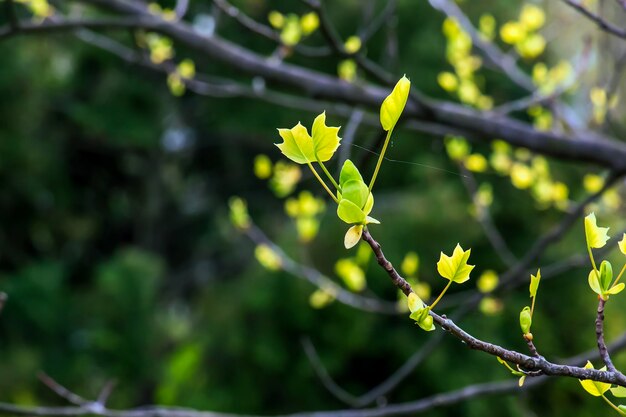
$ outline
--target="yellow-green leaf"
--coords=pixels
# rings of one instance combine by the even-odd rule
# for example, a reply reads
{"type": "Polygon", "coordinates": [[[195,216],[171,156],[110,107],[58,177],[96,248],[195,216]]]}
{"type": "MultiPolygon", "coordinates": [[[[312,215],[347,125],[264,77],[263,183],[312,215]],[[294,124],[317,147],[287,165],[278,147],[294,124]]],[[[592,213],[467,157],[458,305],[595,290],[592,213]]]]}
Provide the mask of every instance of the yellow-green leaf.
{"type": "Polygon", "coordinates": [[[416,321],[416,322],[422,329],[426,331],[431,331],[436,329],[433,322],[433,317],[429,315],[430,309],[429,307],[422,307],[424,308],[419,308],[415,311],[411,313],[410,318],[416,321]]]}
{"type": "Polygon", "coordinates": [[[622,240],[618,242],[618,246],[621,252],[625,255],[626,255],[626,233],[624,233],[623,236],[622,240]]]}
{"type": "Polygon", "coordinates": [[[622,398],[626,398],[626,388],[624,387],[616,386],[618,387],[611,388],[611,392],[615,397],[622,398]]]}
{"type": "Polygon", "coordinates": [[[625,284],[624,283],[620,283],[612,287],[607,291],[605,292],[608,294],[615,295],[621,292],[625,288],[625,284]]]}
{"type": "Polygon", "coordinates": [[[452,256],[448,256],[441,252],[439,260],[437,264],[437,270],[441,276],[457,283],[462,283],[468,280],[470,273],[475,266],[467,264],[471,251],[471,249],[464,251],[458,243],[455,248],[452,256]]]}
{"type": "Polygon", "coordinates": [[[323,162],[330,160],[339,146],[341,138],[338,135],[340,127],[334,127],[326,126],[326,116],[324,112],[315,118],[312,128],[312,134],[313,146],[315,154],[320,161],[323,162]]]}
{"type": "Polygon", "coordinates": [[[355,225],[350,227],[346,233],[344,237],[344,245],[347,250],[353,247],[358,243],[361,238],[363,230],[363,225],[355,225]]]}
{"type": "Polygon", "coordinates": [[[410,82],[404,75],[397,83],[390,95],[386,97],[382,104],[380,111],[380,121],[383,128],[386,131],[393,129],[401,115],[403,111],[407,101],[410,89],[410,82]]]}
{"type": "Polygon", "coordinates": [[[592,269],[588,277],[588,283],[590,287],[596,294],[601,295],[603,291],[602,290],[600,286],[600,282],[599,278],[598,273],[597,271],[592,269]]]}
{"type": "Polygon", "coordinates": [[[531,311],[530,307],[527,306],[523,308],[523,309],[520,313],[519,322],[520,320],[520,326],[523,333],[524,334],[530,333],[530,329],[532,324],[532,318],[531,311]]]}
{"type": "MultiPolygon", "coordinates": [[[[590,394],[594,396],[600,397],[610,389],[611,385],[610,383],[606,383],[589,380],[579,380],[584,389],[590,394]]],[[[593,365],[588,361],[584,368],[587,369],[594,369],[593,365]]],[[[606,367],[599,369],[603,371],[607,368],[606,367]]]]}
{"type": "Polygon", "coordinates": [[[592,248],[602,248],[610,238],[607,234],[609,229],[607,226],[606,228],[597,226],[597,221],[594,212],[585,217],[584,221],[585,229],[585,233],[588,246],[592,248]]]}
{"type": "Polygon", "coordinates": [[[411,313],[415,312],[419,309],[423,308],[424,307],[424,303],[423,302],[416,293],[411,292],[407,298],[408,307],[411,313]]]}
{"type": "Polygon", "coordinates": [[[362,224],[366,221],[366,216],[361,209],[352,202],[346,199],[342,199],[339,204],[337,210],[337,214],[340,219],[349,224],[362,224]]]}
{"type": "Polygon", "coordinates": [[[278,129],[279,134],[283,140],[283,143],[275,144],[287,158],[299,164],[304,164],[314,162],[315,158],[313,143],[312,139],[307,130],[302,124],[299,123],[291,129],[278,129]]]}
{"type": "Polygon", "coordinates": [[[538,268],[537,275],[535,276],[531,274],[531,281],[529,289],[530,291],[530,297],[532,298],[536,297],[536,295],[541,278],[540,270],[538,268]]]}

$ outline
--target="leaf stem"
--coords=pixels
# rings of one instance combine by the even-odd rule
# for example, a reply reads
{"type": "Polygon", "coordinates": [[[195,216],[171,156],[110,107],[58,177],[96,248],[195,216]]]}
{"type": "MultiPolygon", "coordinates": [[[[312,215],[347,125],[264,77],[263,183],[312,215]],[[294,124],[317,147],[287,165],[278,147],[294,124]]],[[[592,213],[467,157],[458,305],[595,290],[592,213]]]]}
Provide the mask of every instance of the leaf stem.
{"type": "Polygon", "coordinates": [[[534,309],[536,297],[536,295],[532,298],[531,309],[531,313],[530,311],[531,318],[531,320],[534,312],[534,309]]]}
{"type": "Polygon", "coordinates": [[[594,271],[598,271],[596,265],[592,252],[591,248],[588,243],[587,246],[587,248],[590,259],[593,267],[594,271]]]}
{"type": "Polygon", "coordinates": [[[388,132],[382,149],[377,162],[374,173],[370,182],[368,189],[370,194],[376,179],[386,152],[391,135],[393,131],[392,127],[388,132]]]}
{"type": "Polygon", "coordinates": [[[337,190],[339,190],[339,186],[327,169],[323,163],[317,157],[317,155],[316,154],[317,161],[320,166],[333,185],[337,190]]]}
{"type": "Polygon", "coordinates": [[[339,202],[337,198],[331,191],[323,180],[310,162],[306,161],[309,167],[315,176],[334,201],[338,204],[339,202]]]}
{"type": "Polygon", "coordinates": [[[615,404],[608,399],[605,395],[602,395],[603,400],[605,401],[614,409],[621,415],[626,415],[626,413],[618,408],[615,404]]]}
{"type": "Polygon", "coordinates": [[[451,279],[449,282],[439,295],[435,301],[430,305],[430,309],[432,310],[437,304],[438,303],[449,288],[451,285],[453,281],[451,279]]]}

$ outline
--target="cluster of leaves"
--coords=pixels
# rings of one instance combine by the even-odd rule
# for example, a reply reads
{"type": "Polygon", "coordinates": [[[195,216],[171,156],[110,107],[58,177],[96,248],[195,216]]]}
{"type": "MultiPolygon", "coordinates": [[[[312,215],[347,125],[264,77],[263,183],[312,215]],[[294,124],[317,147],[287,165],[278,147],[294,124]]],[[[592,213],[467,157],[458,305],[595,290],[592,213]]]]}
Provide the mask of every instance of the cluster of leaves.
{"type": "Polygon", "coordinates": [[[398,121],[407,102],[410,88],[410,81],[404,76],[396,85],[390,95],[383,101],[380,111],[380,122],[387,135],[385,142],[369,186],[365,182],[360,172],[351,160],[346,160],[342,168],[338,183],[323,164],[331,159],[340,145],[339,128],[327,126],[325,113],[318,115],[313,122],[311,133],[300,123],[290,129],[277,129],[283,141],[276,145],[286,157],[295,163],[308,166],[316,178],[337,205],[337,216],[351,226],[345,235],[344,242],[346,248],[351,248],[359,242],[364,228],[367,224],[380,222],[369,216],[374,206],[374,200],[372,189],[386,151],[393,129],[398,121]],[[333,193],[312,164],[317,163],[335,189],[333,193]]]}
{"type": "Polygon", "coordinates": [[[268,15],[268,21],[272,27],[280,31],[280,38],[284,45],[292,47],[298,44],[303,38],[312,34],[319,28],[319,18],[315,12],[311,12],[300,16],[292,13],[285,15],[277,11],[271,11],[268,15]]]}

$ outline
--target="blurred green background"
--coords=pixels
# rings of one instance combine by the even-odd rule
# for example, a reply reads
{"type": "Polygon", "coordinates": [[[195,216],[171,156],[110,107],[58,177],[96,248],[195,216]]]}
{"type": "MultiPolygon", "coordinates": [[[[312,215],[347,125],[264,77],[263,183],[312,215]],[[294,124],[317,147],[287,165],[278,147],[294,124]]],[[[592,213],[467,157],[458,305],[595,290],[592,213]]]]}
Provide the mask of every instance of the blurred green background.
{"type": "MultiPolygon", "coordinates": [[[[86,398],[95,398],[107,380],[117,380],[109,405],[125,408],[154,403],[237,413],[269,414],[347,408],[322,387],[301,345],[303,338],[311,339],[330,374],[347,390],[357,396],[380,383],[434,335],[421,332],[406,315],[382,316],[361,312],[335,302],[316,310],[308,302],[314,287],[284,272],[264,270],[254,258],[254,245],[232,227],[228,219],[228,199],[235,194],[246,199],[254,221],[293,257],[336,279],[335,261],[352,255],[341,246],[345,228],[330,207],[322,217],[319,236],[307,245],[298,244],[296,229],[267,183],[253,176],[253,158],[262,153],[278,162],[276,128],[311,123],[315,115],[243,98],[209,98],[187,93],[178,99],[170,94],[163,76],[125,63],[67,34],[17,37],[0,42],[0,289],[10,296],[0,319],[0,401],[22,404],[63,404],[36,376],[42,370],[86,398]]],[[[471,212],[471,203],[454,163],[448,159],[441,138],[399,128],[387,156],[407,163],[385,162],[377,184],[375,216],[384,224],[372,228],[390,260],[398,265],[409,250],[421,258],[419,277],[438,291],[445,282],[437,276],[435,265],[441,251],[450,253],[457,242],[472,249],[475,277],[488,268],[502,273],[506,268],[495,254],[471,212]]],[[[436,83],[437,74],[447,68],[441,15],[424,2],[398,1],[397,18],[372,38],[367,51],[369,58],[386,60],[395,75],[408,74],[416,88],[433,97],[451,99],[436,83]],[[385,58],[389,30],[398,35],[398,60],[385,58]]],[[[533,330],[539,349],[548,358],[564,358],[594,347],[595,298],[586,285],[587,270],[583,267],[542,283],[533,330]]],[[[467,350],[453,338],[447,338],[383,403],[409,401],[472,384],[512,378],[491,356],[467,350]]],[[[584,393],[576,380],[562,379],[517,395],[482,398],[428,412],[433,416],[583,416],[611,410],[584,393]]],[[[489,172],[477,175],[479,181],[490,183],[494,191],[493,216],[515,254],[521,255],[564,214],[553,208],[541,210],[527,192],[513,188],[508,179],[489,172]]],[[[474,311],[461,322],[469,332],[493,342],[524,351],[516,316],[528,301],[526,288],[502,295],[503,310],[493,316],[474,311]]],[[[362,1],[328,2],[331,16],[345,39],[362,26],[362,1]]],[[[590,172],[603,173],[596,167],[551,161],[553,176],[569,186],[572,201],[586,197],[580,178],[590,172]]],[[[264,22],[270,10],[303,14],[307,8],[294,1],[247,0],[233,2],[254,18],[264,22]]],[[[217,33],[268,55],[276,46],[249,33],[223,15],[218,19],[217,33]]],[[[495,0],[461,5],[474,21],[487,10],[499,21],[515,18],[522,2],[495,0]]],[[[545,265],[585,249],[581,219],[564,241],[549,250],[539,264],[545,265]]],[[[487,92],[500,102],[525,95],[499,74],[487,69],[483,74],[487,92]]],[[[372,259],[366,269],[368,292],[395,301],[397,293],[372,259]]],[[[607,307],[609,341],[624,329],[626,308],[621,300],[607,307]]],[[[200,72],[224,74],[231,70],[180,47],[176,56],[193,58],[200,72]]],[[[599,206],[600,223],[617,232],[624,224],[624,206],[614,211],[599,206]]],[[[354,144],[373,150],[380,135],[379,129],[363,125],[358,129],[354,144]]],[[[293,58],[289,61],[335,74],[336,58],[293,58]]],[[[376,157],[354,146],[348,151],[368,178],[376,157]]],[[[293,195],[308,189],[323,198],[319,185],[306,172],[293,195]]],[[[189,16],[213,13],[209,1],[194,1],[189,16]]],[[[568,55],[551,44],[542,59],[553,63],[568,55]]],[[[546,6],[549,20],[563,13],[550,2],[546,6]]],[[[346,126],[347,120],[328,114],[328,124],[346,126]]],[[[306,41],[312,45],[324,43],[318,33],[306,41]]],[[[626,367],[626,355],[617,355],[617,366],[626,367]]],[[[113,34],[120,41],[131,42],[130,34],[113,34]]],[[[475,287],[475,279],[453,292],[475,287]]],[[[568,44],[566,32],[554,44],[568,44]]],[[[488,145],[474,145],[475,150],[488,152],[488,145]]],[[[374,14],[385,5],[378,1],[374,14]]]]}

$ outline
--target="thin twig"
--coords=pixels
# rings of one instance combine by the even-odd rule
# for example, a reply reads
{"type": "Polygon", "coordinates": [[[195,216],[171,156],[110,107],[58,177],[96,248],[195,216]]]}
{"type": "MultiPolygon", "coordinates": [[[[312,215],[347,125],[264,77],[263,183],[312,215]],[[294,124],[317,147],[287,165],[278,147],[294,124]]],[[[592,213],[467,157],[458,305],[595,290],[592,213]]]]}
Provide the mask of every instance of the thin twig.
{"type": "Polygon", "coordinates": [[[52,378],[43,372],[38,373],[38,377],[43,384],[44,384],[51,390],[60,397],[66,400],[70,403],[79,406],[83,406],[91,402],[78,395],[72,392],[57,382],[52,378]]]}
{"type": "Polygon", "coordinates": [[[626,39],[626,29],[623,29],[609,22],[587,9],[586,7],[574,0],[561,0],[586,17],[593,22],[602,30],[623,39],[626,39]]]}
{"type": "Polygon", "coordinates": [[[604,310],[606,301],[602,297],[598,297],[599,299],[595,324],[597,343],[599,353],[602,360],[606,366],[608,371],[613,372],[618,372],[613,363],[608,352],[606,344],[604,338],[604,310]]]}
{"type": "Polygon", "coordinates": [[[7,301],[8,297],[6,293],[2,292],[0,292],[0,314],[1,314],[7,301]]]}
{"type": "MultiPolygon", "coordinates": [[[[606,382],[626,387],[626,377],[620,373],[555,364],[550,362],[543,358],[531,357],[527,355],[495,345],[477,338],[469,334],[450,319],[445,316],[441,316],[430,310],[433,320],[438,326],[464,343],[469,349],[478,350],[493,355],[520,366],[524,370],[530,372],[541,372],[547,375],[569,377],[581,379],[588,379],[600,382],[606,382]]],[[[387,273],[395,286],[408,296],[413,291],[409,283],[399,275],[391,263],[386,258],[379,243],[371,235],[369,230],[365,229],[361,237],[370,247],[374,253],[378,263],[387,273]]]]}

